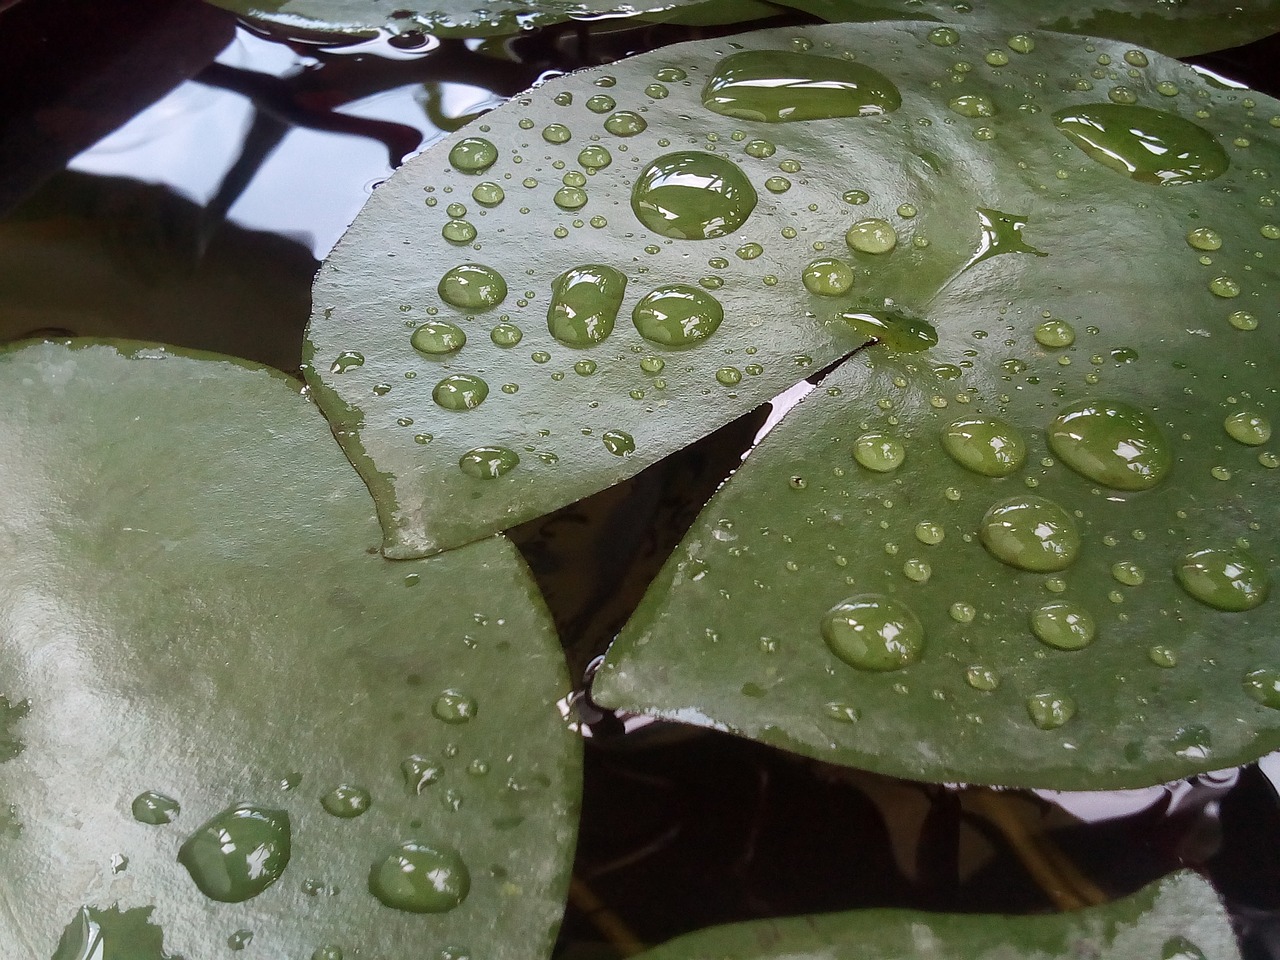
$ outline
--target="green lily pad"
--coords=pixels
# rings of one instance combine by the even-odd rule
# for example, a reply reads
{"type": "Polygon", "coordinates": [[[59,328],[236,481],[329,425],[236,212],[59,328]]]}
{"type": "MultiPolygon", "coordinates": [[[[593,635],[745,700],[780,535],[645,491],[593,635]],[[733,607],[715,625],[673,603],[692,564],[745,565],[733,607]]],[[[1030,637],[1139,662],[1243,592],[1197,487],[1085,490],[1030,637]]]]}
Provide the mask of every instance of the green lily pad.
{"type": "Polygon", "coordinates": [[[0,806],[14,822],[0,833],[0,942],[25,957],[123,956],[196,958],[251,943],[264,956],[413,958],[470,954],[541,959],[554,941],[568,881],[580,785],[580,745],[556,707],[569,688],[552,625],[514,548],[499,537],[433,560],[393,564],[377,555],[378,528],[366,492],[294,381],[234,362],[148,347],[85,343],[32,345],[0,355],[5,502],[0,511],[3,647],[0,651],[0,738],[23,744],[0,767],[0,806]]]}
{"type": "Polygon", "coordinates": [[[881,909],[758,921],[716,927],[683,936],[640,955],[647,960],[680,960],[713,956],[727,960],[753,960],[818,956],[841,960],[907,960],[924,957],[948,960],[1003,960],[1014,957],[1034,957],[1038,960],[1071,960],[1083,956],[1114,960],[1144,957],[1172,960],[1232,960],[1240,956],[1228,919],[1210,884],[1190,871],[1172,874],[1128,897],[1100,906],[1054,915],[1000,916],[933,914],[914,911],[881,909]]]}
{"type": "MultiPolygon", "coordinates": [[[[372,36],[384,30],[396,33],[412,30],[444,37],[476,37],[501,36],[570,20],[590,20],[659,13],[718,0],[642,0],[626,4],[617,0],[489,0],[481,4],[468,0],[437,0],[421,5],[363,0],[208,0],[215,5],[245,17],[292,32],[372,36]]],[[[755,0],[739,19],[758,17],[755,0]]]]}
{"type": "Polygon", "coordinates": [[[1014,0],[970,0],[962,4],[947,0],[775,0],[775,2],[832,22],[861,21],[884,19],[929,19],[957,25],[1003,30],[1010,50],[1020,45],[1019,30],[1043,29],[1123,40],[1160,51],[1171,56],[1189,56],[1248,43],[1280,31],[1280,3],[1275,0],[1238,0],[1183,2],[1148,2],[1144,0],[1097,0],[1082,3],[1077,0],[1039,0],[1033,4],[1014,0]]]}
{"type": "MultiPolygon", "coordinates": [[[[1130,104],[1074,87],[1073,68],[1106,53],[1121,61],[1123,45],[1034,33],[1035,51],[994,69],[981,60],[992,36],[963,33],[964,50],[930,44],[928,24],[829,27],[808,35],[878,67],[895,51],[917,86],[891,75],[902,91],[902,124],[846,125],[803,156],[811,179],[792,209],[854,184],[870,195],[863,209],[897,228],[893,251],[854,257],[857,289],[901,301],[936,329],[937,346],[911,354],[876,345],[844,363],[770,433],[704,511],[610,652],[595,693],[600,702],[726,729],[837,762],[916,779],[1079,789],[1140,786],[1244,762],[1280,746],[1280,647],[1274,623],[1280,459],[1269,434],[1278,396],[1270,359],[1280,355],[1280,239],[1271,174],[1280,168],[1280,103],[1257,94],[1216,90],[1154,53],[1130,104]],[[947,101],[981,105],[988,117],[952,113],[947,101]],[[956,84],[950,70],[959,59],[976,63],[956,84]]],[[[826,224],[805,239],[836,246],[842,231],[826,224]]],[[[738,39],[778,47],[784,34],[738,39]]]]}

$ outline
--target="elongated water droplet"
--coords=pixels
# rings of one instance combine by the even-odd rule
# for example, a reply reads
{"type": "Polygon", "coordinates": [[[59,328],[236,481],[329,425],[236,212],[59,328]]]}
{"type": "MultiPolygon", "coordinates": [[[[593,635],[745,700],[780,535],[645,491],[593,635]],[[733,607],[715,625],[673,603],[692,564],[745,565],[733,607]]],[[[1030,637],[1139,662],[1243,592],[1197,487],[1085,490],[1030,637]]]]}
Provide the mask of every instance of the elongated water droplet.
{"type": "Polygon", "coordinates": [[[448,270],[438,283],[438,293],[444,301],[460,309],[480,311],[486,310],[502,302],[507,295],[507,285],[501,274],[493,268],[480,264],[464,264],[448,270]]]}
{"type": "Polygon", "coordinates": [[[855,251],[871,254],[882,254],[887,253],[896,247],[897,237],[895,229],[888,221],[877,218],[866,218],[856,222],[847,230],[845,239],[848,246],[855,251]]]}
{"type": "Polygon", "coordinates": [[[1179,582],[1192,597],[1219,610],[1237,612],[1253,609],[1265,601],[1269,593],[1270,579],[1265,568],[1242,550],[1234,549],[1205,548],[1187,554],[1175,567],[1175,574],[1179,582]]]}
{"type": "Polygon", "coordinates": [[[1139,565],[1132,561],[1119,561],[1111,566],[1111,572],[1114,579],[1127,586],[1140,586],[1145,580],[1145,573],[1139,565]]]}
{"type": "Polygon", "coordinates": [[[1243,689],[1248,696],[1264,706],[1274,709],[1280,710],[1280,670],[1272,669],[1258,669],[1246,673],[1242,681],[1243,689]]]}
{"type": "Polygon", "coordinates": [[[610,454],[621,457],[629,456],[635,449],[635,440],[628,432],[617,430],[608,430],[602,436],[602,443],[610,454]]]}
{"type": "Polygon", "coordinates": [[[702,91],[702,104],[713,112],[746,120],[770,122],[815,120],[880,115],[898,109],[901,104],[900,92],[889,78],[865,65],[841,59],[778,51],[745,51],[724,57],[708,79],[702,91]]]}
{"type": "Polygon", "coordinates": [[[1027,244],[1022,237],[1022,231],[1029,221],[1025,215],[1010,214],[987,208],[977,208],[981,234],[978,247],[963,269],[967,269],[983,261],[999,255],[1022,253],[1044,258],[1047,254],[1027,244]]]}
{"type": "Polygon", "coordinates": [[[1228,169],[1229,159],[1223,147],[1203,128],[1175,114],[1136,105],[1097,103],[1065,108],[1054,113],[1054,123],[1058,130],[1093,159],[1138,181],[1166,186],[1197,183],[1217,178],[1228,169]]]}
{"type": "Polygon", "coordinates": [[[1162,946],[1160,960],[1207,960],[1205,954],[1193,941],[1181,936],[1176,936],[1166,940],[1162,946]]]}
{"type": "Polygon", "coordinates": [[[196,830],[181,847],[177,857],[204,895],[219,902],[238,903],[255,897],[280,878],[289,862],[291,851],[290,821],[286,811],[243,804],[231,807],[212,818],[196,830]]]}
{"type": "Polygon", "coordinates": [[[451,165],[460,172],[469,173],[479,173],[489,168],[497,160],[498,152],[494,144],[483,138],[470,137],[462,139],[451,148],[449,158],[451,165]]]}
{"type": "Polygon", "coordinates": [[[1053,691],[1041,691],[1027,698],[1026,705],[1028,714],[1035,726],[1042,730],[1049,730],[1064,726],[1076,713],[1076,704],[1070,696],[1053,691]]]}
{"type": "Polygon", "coordinates": [[[939,27],[930,31],[927,37],[931,44],[942,47],[951,46],[959,42],[960,36],[958,32],[954,28],[948,27],[939,27]]]}
{"type": "Polygon", "coordinates": [[[954,421],[945,428],[942,435],[943,448],[958,464],[978,474],[994,477],[1005,476],[1017,470],[1026,459],[1026,444],[1018,431],[1006,421],[992,417],[966,417],[954,421]]]}
{"type": "Polygon", "coordinates": [[[991,117],[998,113],[995,104],[990,97],[980,94],[963,94],[952,98],[948,103],[949,109],[962,116],[969,118],[991,117]]]}
{"type": "Polygon", "coordinates": [[[462,348],[466,342],[466,334],[461,328],[449,321],[427,321],[415,329],[411,337],[411,345],[419,352],[429,355],[441,355],[454,352],[462,348]]]}
{"type": "Polygon", "coordinates": [[[499,446],[483,446],[471,449],[460,458],[459,467],[464,474],[477,479],[493,479],[503,476],[519,464],[519,456],[512,450],[499,446]]]}
{"type": "Polygon", "coordinates": [[[369,890],[379,901],[390,908],[413,913],[445,913],[457,907],[467,897],[470,887],[470,874],[458,850],[443,844],[430,844],[416,840],[403,843],[391,849],[372,866],[368,883],[369,890]]]}
{"type": "Polygon", "coordinates": [[[1073,562],[1080,548],[1080,538],[1072,516],[1057,503],[1041,497],[1026,496],[1011,498],[997,502],[984,515],[979,531],[981,542],[995,558],[1009,565],[1035,572],[1050,572],[1065,569],[1073,562]]]}
{"type": "Polygon", "coordinates": [[[604,341],[613,331],[627,282],[626,276],[612,267],[599,264],[587,264],[572,268],[559,275],[552,283],[552,296],[547,315],[547,323],[550,333],[559,341],[573,347],[587,347],[604,341]]]}
{"type": "Polygon", "coordinates": [[[633,309],[633,323],[643,337],[653,342],[670,346],[685,346],[705,339],[713,334],[723,320],[723,307],[713,296],[695,287],[682,284],[671,284],[659,287],[644,296],[633,309]]]}
{"type": "Polygon", "coordinates": [[[1191,230],[1186,234],[1186,241],[1192,248],[1204,251],[1214,251],[1220,249],[1223,241],[1221,235],[1210,227],[1199,227],[1191,230]]]}
{"type": "Polygon", "coordinates": [[[369,791],[359,786],[340,784],[321,798],[321,804],[324,810],[333,816],[346,819],[358,817],[367,811],[372,803],[369,791]]]}
{"type": "Polygon", "coordinates": [[[732,161],[718,155],[699,151],[680,151],[659,157],[644,168],[634,183],[631,199],[631,207],[637,218],[653,232],[673,239],[696,240],[712,239],[732,233],[744,224],[756,206],[758,197],[748,178],[732,161]]]}
{"type": "Polygon", "coordinates": [[[1031,614],[1031,628],[1036,637],[1048,646],[1061,650],[1072,651],[1081,649],[1092,643],[1096,634],[1096,625],[1091,615],[1079,605],[1064,600],[1040,606],[1031,614]]]}
{"type": "Polygon", "coordinates": [[[469,374],[452,374],[437,382],[432,394],[434,401],[442,408],[455,411],[470,410],[479,406],[487,397],[489,390],[487,382],[477,376],[469,374]]]}
{"type": "Polygon", "coordinates": [[[1160,483],[1173,464],[1172,451],[1155,422],[1144,412],[1122,402],[1089,400],[1067,405],[1047,430],[1050,448],[1067,466],[1088,479],[1119,490],[1146,490],[1160,483]]]}
{"type": "Polygon", "coordinates": [[[1264,444],[1271,438],[1271,427],[1269,422],[1262,414],[1252,411],[1239,411],[1225,418],[1224,428],[1231,437],[1238,442],[1246,445],[1255,446],[1264,444]]]}
{"type": "Polygon", "coordinates": [[[353,351],[344,351],[337,356],[330,367],[330,372],[334,374],[341,374],[346,372],[347,370],[360,367],[365,363],[365,358],[363,354],[353,351]]]}
{"type": "Polygon", "coordinates": [[[150,825],[161,825],[169,823],[178,817],[181,808],[178,801],[163,794],[153,791],[145,791],[133,799],[131,806],[132,815],[138,822],[150,825]]]}
{"type": "Polygon", "coordinates": [[[803,270],[801,275],[804,286],[812,293],[816,295],[833,297],[845,294],[853,287],[854,277],[852,268],[842,260],[830,257],[823,257],[811,261],[803,270]]]}
{"type": "Polygon", "coordinates": [[[900,669],[918,661],[924,653],[925,639],[924,630],[915,614],[903,603],[887,596],[876,594],[859,594],[846,599],[829,610],[822,620],[821,631],[828,648],[845,663],[862,670],[887,671],[900,669]]]}
{"type": "Polygon", "coordinates": [[[841,313],[841,318],[861,335],[877,341],[894,353],[915,353],[935,346],[938,341],[937,331],[931,324],[921,319],[897,312],[878,315],[867,312],[841,313]]]}
{"type": "Polygon", "coordinates": [[[904,445],[897,439],[878,430],[862,434],[855,440],[853,448],[853,457],[863,467],[875,472],[886,473],[898,469],[905,460],[906,453],[904,445]]]}

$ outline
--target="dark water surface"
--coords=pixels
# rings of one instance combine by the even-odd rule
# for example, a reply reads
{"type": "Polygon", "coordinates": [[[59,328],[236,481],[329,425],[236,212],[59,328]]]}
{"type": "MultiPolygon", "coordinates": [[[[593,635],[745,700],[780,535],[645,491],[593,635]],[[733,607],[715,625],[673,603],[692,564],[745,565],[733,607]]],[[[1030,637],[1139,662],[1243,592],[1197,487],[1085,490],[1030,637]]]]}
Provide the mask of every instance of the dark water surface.
{"type": "MultiPolygon", "coordinates": [[[[297,375],[312,274],[375,187],[406,158],[541,79],[715,31],[616,20],[541,29],[502,40],[466,41],[411,35],[340,45],[271,39],[197,0],[89,4],[57,0],[0,2],[0,341],[43,335],[115,336],[158,341],[247,357],[297,375]]],[[[558,957],[615,957],[602,930],[612,919],[646,944],[718,922],[868,906],[906,906],[940,910],[1031,912],[1054,906],[973,794],[951,787],[914,784],[818,763],[730,737],[602,714],[582,701],[589,732],[576,892],[563,926],[558,957]]],[[[1280,958],[1280,755],[1257,764],[1150,790],[1097,794],[1006,793],[1004,807],[1046,849],[1066,858],[1088,886],[1109,897],[1124,895],[1182,865],[1206,871],[1226,901],[1249,958],[1280,958]]],[[[616,487],[513,531],[556,616],[574,676],[584,677],[710,494],[737,465],[770,411],[762,409],[616,487]]],[[[1220,75],[1277,95],[1280,44],[1275,39],[1196,60],[1220,75]]],[[[808,22],[797,15],[755,22],[758,27],[808,22]]]]}

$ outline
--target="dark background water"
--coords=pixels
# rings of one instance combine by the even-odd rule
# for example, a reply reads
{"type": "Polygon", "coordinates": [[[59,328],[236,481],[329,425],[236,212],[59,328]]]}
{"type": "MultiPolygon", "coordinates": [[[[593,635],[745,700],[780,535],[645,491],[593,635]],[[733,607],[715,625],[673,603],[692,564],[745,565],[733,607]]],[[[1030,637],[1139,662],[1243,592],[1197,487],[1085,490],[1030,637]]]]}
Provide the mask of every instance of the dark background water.
{"type": "MultiPolygon", "coordinates": [[[[270,37],[197,0],[132,0],[127,4],[39,0],[0,0],[0,342],[34,336],[116,336],[164,342],[251,358],[297,375],[313,272],[370,194],[403,160],[539,80],[669,43],[749,28],[810,22],[794,14],[713,30],[616,20],[542,28],[499,40],[463,41],[411,34],[343,44],[270,37]]],[[[1032,877],[1009,832],[980,811],[981,798],[956,787],[908,783],[818,763],[730,737],[601,713],[581,700],[587,735],[585,793],[574,889],[557,957],[616,957],[629,937],[650,944],[718,922],[870,906],[1023,913],[1053,909],[1055,902],[1032,877]]],[[[1060,795],[1019,791],[1002,795],[1003,807],[1043,851],[1068,859],[1078,888],[1106,897],[1122,896],[1182,865],[1205,871],[1223,896],[1250,960],[1280,956],[1280,754],[1256,764],[1146,791],[1060,795]]],[[[764,407],[617,487],[512,531],[552,607],[574,676],[583,678],[711,493],[736,466],[770,411],[764,407]]],[[[1272,39],[1195,60],[1220,75],[1275,95],[1280,92],[1280,40],[1272,39]]]]}

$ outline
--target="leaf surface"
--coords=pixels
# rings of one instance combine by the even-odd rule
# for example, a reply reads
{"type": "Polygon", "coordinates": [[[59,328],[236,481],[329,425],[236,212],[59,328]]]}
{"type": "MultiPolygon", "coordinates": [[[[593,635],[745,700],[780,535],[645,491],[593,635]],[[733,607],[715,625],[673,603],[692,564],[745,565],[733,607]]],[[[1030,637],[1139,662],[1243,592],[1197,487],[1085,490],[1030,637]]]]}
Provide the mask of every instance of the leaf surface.
{"type": "Polygon", "coordinates": [[[148,960],[169,954],[195,959],[238,943],[267,955],[308,957],[323,947],[394,960],[449,953],[540,959],[554,940],[570,870],[580,785],[580,746],[556,708],[569,687],[551,622],[515,550],[501,537],[428,561],[393,564],[377,556],[378,528],[365,490],[293,380],[222,359],[141,346],[35,345],[0,354],[4,503],[0,510],[0,624],[0,742],[21,744],[0,763],[0,806],[13,822],[0,833],[0,941],[24,956],[78,956],[105,938],[108,957],[142,950],[145,925],[148,960]]]}
{"type": "Polygon", "coordinates": [[[1072,960],[1083,955],[1105,960],[1128,960],[1135,957],[1198,958],[1205,960],[1231,960],[1240,956],[1228,919],[1210,884],[1189,871],[1166,877],[1131,896],[1097,907],[1053,915],[1019,916],[952,915],[882,909],[757,921],[717,927],[685,935],[640,955],[649,960],[673,960],[712,956],[726,960],[770,960],[776,958],[822,958],[857,960],[1072,960]]]}
{"type": "MultiPolygon", "coordinates": [[[[1276,415],[1275,357],[1280,356],[1280,239],[1271,174],[1280,169],[1279,104],[1261,95],[1212,89],[1182,67],[1152,53],[1130,105],[1115,102],[1099,89],[1070,89],[1101,53],[1122,62],[1123,45],[1034,33],[1034,50],[994,69],[974,54],[994,48],[993,36],[965,32],[950,48],[933,45],[928,24],[827,27],[811,37],[881,65],[898,49],[901,69],[919,78],[913,95],[902,80],[904,123],[826,133],[824,161],[805,155],[812,185],[792,202],[818,201],[829,177],[867,189],[869,211],[898,226],[898,245],[857,275],[862,290],[908,303],[937,329],[937,347],[910,355],[875,345],[840,366],[765,439],[707,507],[610,651],[594,692],[600,702],[722,728],[830,760],[910,778],[1086,790],[1146,785],[1248,761],[1280,746],[1280,650],[1274,622],[1280,472],[1270,426],[1276,415]],[[1054,115],[1113,132],[1089,152],[1055,128],[1054,115]],[[992,115],[969,119],[945,106],[962,89],[992,115]],[[1161,149],[1190,165],[1161,184],[1149,167],[1169,164],[1161,149]],[[975,64],[957,83],[950,67],[962,58],[975,64]],[[1131,160],[1138,180],[1112,167],[1131,160]]],[[[777,47],[785,35],[762,33],[748,42],[777,47]]],[[[836,245],[841,234],[829,228],[808,238],[836,245]]]]}

